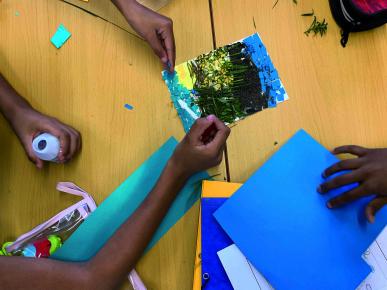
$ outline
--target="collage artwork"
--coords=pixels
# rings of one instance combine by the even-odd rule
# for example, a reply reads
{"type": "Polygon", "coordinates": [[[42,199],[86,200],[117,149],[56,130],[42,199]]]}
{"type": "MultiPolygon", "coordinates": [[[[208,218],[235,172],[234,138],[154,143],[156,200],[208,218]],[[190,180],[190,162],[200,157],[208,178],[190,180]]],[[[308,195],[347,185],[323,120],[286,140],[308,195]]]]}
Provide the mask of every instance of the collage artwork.
{"type": "Polygon", "coordinates": [[[174,105],[182,121],[186,133],[197,118],[214,114],[228,125],[267,108],[272,108],[289,98],[275,68],[258,34],[254,34],[244,39],[217,49],[176,66],[174,73],[162,72],[163,78],[169,90],[174,105]]]}

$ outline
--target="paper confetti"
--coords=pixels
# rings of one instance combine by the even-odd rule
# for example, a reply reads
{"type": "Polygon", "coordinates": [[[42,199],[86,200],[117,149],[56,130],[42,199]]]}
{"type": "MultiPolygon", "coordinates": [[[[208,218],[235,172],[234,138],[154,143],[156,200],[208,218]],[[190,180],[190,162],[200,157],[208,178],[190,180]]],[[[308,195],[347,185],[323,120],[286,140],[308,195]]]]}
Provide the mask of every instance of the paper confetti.
{"type": "Polygon", "coordinates": [[[57,30],[51,39],[51,43],[58,49],[70,38],[71,34],[63,25],[64,24],[60,24],[57,30]]]}

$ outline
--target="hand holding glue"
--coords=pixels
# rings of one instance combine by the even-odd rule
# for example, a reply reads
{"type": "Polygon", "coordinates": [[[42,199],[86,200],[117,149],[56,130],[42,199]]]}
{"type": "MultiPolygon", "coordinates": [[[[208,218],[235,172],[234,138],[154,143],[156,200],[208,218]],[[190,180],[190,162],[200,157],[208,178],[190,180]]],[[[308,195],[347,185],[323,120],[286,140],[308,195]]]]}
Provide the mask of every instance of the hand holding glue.
{"type": "Polygon", "coordinates": [[[48,133],[44,133],[40,135],[33,139],[32,146],[32,148],[35,154],[39,159],[47,161],[57,162],[59,160],[57,160],[60,150],[60,143],[58,138],[48,133]]]}

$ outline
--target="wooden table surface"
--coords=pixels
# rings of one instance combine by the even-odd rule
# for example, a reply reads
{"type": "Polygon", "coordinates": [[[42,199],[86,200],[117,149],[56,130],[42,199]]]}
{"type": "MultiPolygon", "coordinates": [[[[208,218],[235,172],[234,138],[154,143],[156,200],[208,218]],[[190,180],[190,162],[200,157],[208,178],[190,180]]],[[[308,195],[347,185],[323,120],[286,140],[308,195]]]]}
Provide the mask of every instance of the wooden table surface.
{"type": "Polygon", "coordinates": [[[351,34],[346,48],[341,48],[339,29],[331,16],[328,1],[298,1],[296,6],[292,0],[280,0],[273,10],[273,1],[248,0],[244,1],[213,0],[213,9],[216,45],[221,46],[249,35],[255,32],[259,33],[286,89],[290,99],[277,107],[260,112],[243,120],[233,127],[228,143],[228,157],[231,182],[243,182],[256,170],[287,140],[299,129],[303,128],[329,149],[351,143],[366,146],[387,146],[387,133],[385,129],[387,122],[387,26],[363,33],[351,34]],[[311,17],[300,17],[302,13],[309,12],[313,9],[320,21],[324,18],[328,21],[328,34],[322,38],[310,36],[306,37],[303,32],[307,29],[312,21],[311,17]]]}
{"type": "MultiPolygon", "coordinates": [[[[83,149],[80,155],[66,166],[51,164],[39,173],[27,160],[17,139],[4,121],[0,121],[0,178],[2,207],[0,213],[0,241],[13,239],[73,203],[77,199],[56,193],[55,184],[59,181],[73,181],[93,195],[98,204],[104,199],[153,152],[171,135],[180,139],[184,134],[175,110],[171,106],[168,92],[161,79],[159,62],[146,43],[132,34],[108,0],[93,0],[90,10],[104,18],[96,17],[61,0],[1,0],[0,5],[0,70],[16,89],[38,109],[78,128],[83,137],[83,149]],[[74,34],[60,50],[55,49],[49,40],[61,22],[74,34]],[[130,112],[123,107],[127,102],[135,109],[130,112]]],[[[327,0],[312,4],[301,1],[295,6],[291,0],[280,0],[273,10],[271,1],[247,0],[242,1],[212,0],[213,30],[211,26],[211,12],[208,0],[173,0],[159,12],[173,18],[177,49],[177,64],[199,54],[258,32],[267,48],[291,99],[274,109],[265,110],[237,123],[228,141],[228,158],[229,180],[242,183],[282,144],[299,128],[304,128],[327,147],[350,143],[372,146],[387,146],[387,134],[384,129],[387,119],[387,54],[387,30],[385,26],[372,31],[350,36],[348,47],[344,49],[339,44],[339,30],[331,17],[327,0]],[[326,18],[329,24],[328,33],[325,37],[306,37],[303,33],[312,20],[299,15],[313,8],[319,18],[326,18]]],[[[148,254],[143,257],[136,268],[149,289],[191,289],[192,281],[198,211],[197,203],[160,241],[148,254]]],[[[217,179],[226,179],[226,163],[211,172],[220,174],[217,179]]],[[[68,0],[76,4],[77,0],[68,0]]]]}

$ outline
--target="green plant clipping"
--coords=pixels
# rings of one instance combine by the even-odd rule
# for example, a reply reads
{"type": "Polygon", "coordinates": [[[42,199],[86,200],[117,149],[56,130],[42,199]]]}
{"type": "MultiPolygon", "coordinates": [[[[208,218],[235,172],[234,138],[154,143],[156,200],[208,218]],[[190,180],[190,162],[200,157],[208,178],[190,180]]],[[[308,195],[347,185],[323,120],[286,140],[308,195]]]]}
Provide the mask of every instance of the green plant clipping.
{"type": "Polygon", "coordinates": [[[314,15],[314,11],[312,14],[304,14],[301,16],[313,16],[313,20],[310,26],[304,33],[307,37],[311,33],[315,34],[314,35],[314,36],[319,35],[322,37],[323,36],[326,34],[328,28],[328,24],[324,18],[322,22],[318,21],[316,16],[314,15]]]}

